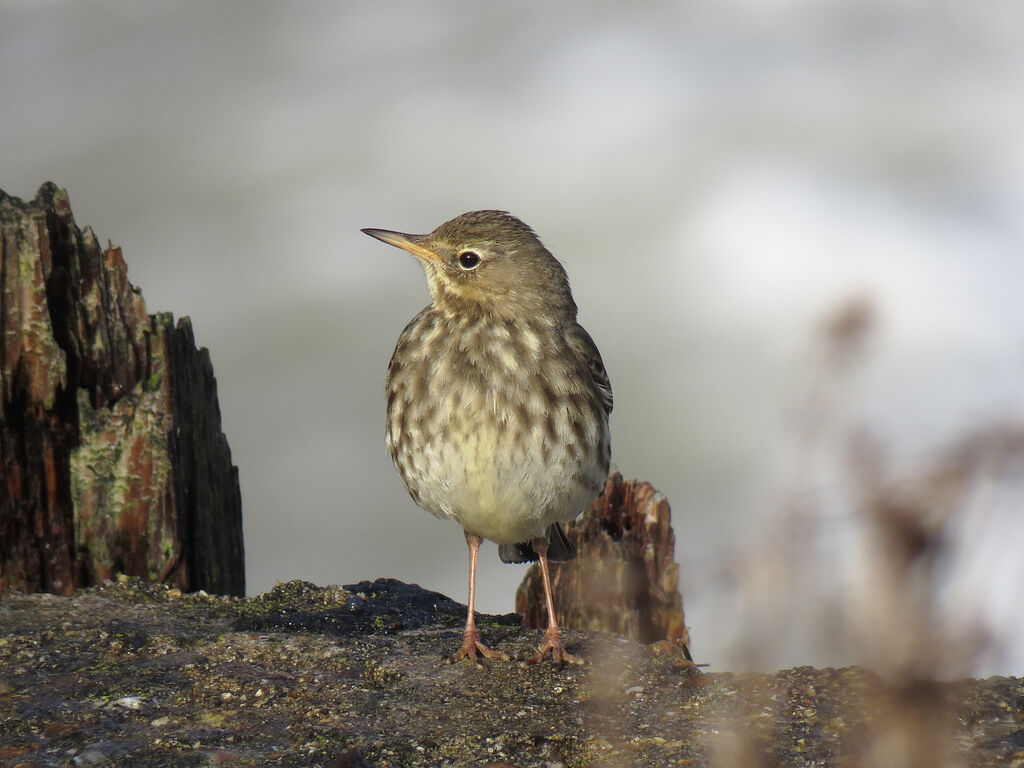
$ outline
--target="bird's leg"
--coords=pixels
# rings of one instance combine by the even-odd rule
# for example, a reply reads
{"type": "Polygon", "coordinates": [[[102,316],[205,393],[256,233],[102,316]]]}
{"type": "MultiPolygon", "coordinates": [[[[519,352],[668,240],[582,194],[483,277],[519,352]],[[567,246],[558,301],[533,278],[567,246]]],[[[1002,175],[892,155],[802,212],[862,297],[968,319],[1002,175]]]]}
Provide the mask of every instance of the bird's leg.
{"type": "Polygon", "coordinates": [[[562,644],[561,635],[556,619],[549,571],[548,556],[548,542],[546,538],[539,538],[531,542],[539,557],[542,574],[548,618],[548,627],[536,654],[527,659],[527,663],[539,663],[549,651],[555,663],[561,665],[565,663],[582,664],[582,659],[574,656],[565,651],[562,644]]]}
{"type": "Polygon", "coordinates": [[[474,612],[476,569],[479,548],[483,538],[465,531],[465,536],[469,550],[469,594],[467,620],[463,634],[463,643],[459,650],[448,659],[449,663],[454,663],[464,658],[469,658],[476,662],[478,653],[486,658],[497,659],[508,659],[507,655],[501,652],[490,649],[481,642],[480,635],[475,623],[474,612]]]}

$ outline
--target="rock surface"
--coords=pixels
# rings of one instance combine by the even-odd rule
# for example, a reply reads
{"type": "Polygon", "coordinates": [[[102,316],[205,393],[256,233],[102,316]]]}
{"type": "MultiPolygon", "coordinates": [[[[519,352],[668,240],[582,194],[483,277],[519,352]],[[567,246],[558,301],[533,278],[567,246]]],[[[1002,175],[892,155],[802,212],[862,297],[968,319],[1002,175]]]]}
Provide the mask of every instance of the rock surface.
{"type": "Polygon", "coordinates": [[[1012,765],[1024,760],[1024,679],[1008,678],[891,686],[864,669],[792,669],[773,674],[702,673],[678,656],[609,635],[568,631],[567,648],[589,660],[583,667],[525,666],[517,662],[533,652],[540,632],[520,627],[517,615],[479,617],[484,642],[509,652],[516,661],[449,665],[441,660],[459,644],[464,607],[441,595],[388,579],[326,589],[296,581],[249,599],[186,594],[129,578],[67,597],[0,593],[0,766],[183,766],[208,764],[355,767],[414,766],[707,766],[1012,765]]]}

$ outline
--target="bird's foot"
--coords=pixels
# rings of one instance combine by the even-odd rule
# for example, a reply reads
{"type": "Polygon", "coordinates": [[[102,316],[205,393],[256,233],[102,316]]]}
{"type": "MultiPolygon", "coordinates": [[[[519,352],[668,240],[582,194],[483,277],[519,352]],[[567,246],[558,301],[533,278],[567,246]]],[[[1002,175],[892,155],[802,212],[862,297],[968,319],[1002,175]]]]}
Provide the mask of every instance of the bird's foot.
{"type": "Polygon", "coordinates": [[[540,645],[537,653],[527,659],[525,663],[534,664],[541,662],[550,651],[553,663],[559,666],[566,664],[583,664],[583,659],[568,653],[563,647],[560,630],[556,627],[549,627],[540,645]]]}
{"type": "Polygon", "coordinates": [[[479,632],[475,629],[467,629],[464,633],[462,646],[453,655],[448,658],[448,663],[453,664],[467,658],[478,664],[478,654],[488,659],[509,660],[508,656],[503,652],[491,649],[481,642],[479,632]]]}

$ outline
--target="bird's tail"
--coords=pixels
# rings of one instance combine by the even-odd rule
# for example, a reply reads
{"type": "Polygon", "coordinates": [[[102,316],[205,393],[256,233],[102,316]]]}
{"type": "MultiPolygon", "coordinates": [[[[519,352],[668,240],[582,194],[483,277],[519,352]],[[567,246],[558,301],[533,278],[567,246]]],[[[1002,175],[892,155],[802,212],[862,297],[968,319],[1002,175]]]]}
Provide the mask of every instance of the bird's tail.
{"type": "MultiPolygon", "coordinates": [[[[573,559],[576,555],[575,548],[566,535],[560,524],[556,522],[549,526],[547,533],[547,537],[549,545],[548,558],[550,562],[563,562],[573,559]]],[[[537,561],[539,557],[531,542],[527,542],[499,545],[499,558],[506,563],[519,563],[537,561]]]]}

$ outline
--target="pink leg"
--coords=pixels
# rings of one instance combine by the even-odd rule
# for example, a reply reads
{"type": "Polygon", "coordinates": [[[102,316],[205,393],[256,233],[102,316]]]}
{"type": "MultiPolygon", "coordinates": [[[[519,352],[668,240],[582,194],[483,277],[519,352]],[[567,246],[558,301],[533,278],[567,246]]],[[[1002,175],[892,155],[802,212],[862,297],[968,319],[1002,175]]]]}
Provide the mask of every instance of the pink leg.
{"type": "Polygon", "coordinates": [[[549,651],[555,663],[561,665],[565,663],[582,664],[582,659],[574,656],[565,651],[562,644],[560,630],[556,621],[547,554],[548,550],[548,541],[544,538],[539,538],[533,541],[533,546],[539,557],[543,580],[546,604],[549,622],[544,638],[539,647],[538,653],[527,659],[527,663],[539,663],[549,651]]]}
{"type": "Polygon", "coordinates": [[[479,548],[482,542],[481,537],[466,532],[465,536],[469,550],[469,596],[467,621],[464,629],[462,646],[448,659],[449,663],[454,663],[464,658],[469,658],[476,662],[478,653],[486,658],[495,659],[508,659],[507,655],[501,652],[490,649],[481,642],[479,632],[475,624],[474,612],[475,594],[476,568],[479,548]]]}

